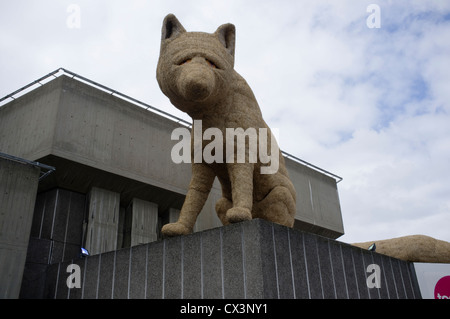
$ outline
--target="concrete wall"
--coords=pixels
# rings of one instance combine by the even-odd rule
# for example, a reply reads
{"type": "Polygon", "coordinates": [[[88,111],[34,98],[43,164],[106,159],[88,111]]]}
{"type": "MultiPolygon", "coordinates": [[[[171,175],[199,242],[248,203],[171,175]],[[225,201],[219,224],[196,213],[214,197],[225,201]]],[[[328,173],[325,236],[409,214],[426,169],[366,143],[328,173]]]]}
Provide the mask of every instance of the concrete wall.
{"type": "MultiPolygon", "coordinates": [[[[28,252],[25,246],[26,259],[21,288],[19,298],[35,298],[42,295],[45,287],[46,274],[47,266],[80,257],[81,247],[87,248],[91,255],[103,253],[148,242],[156,241],[158,236],[158,208],[156,204],[134,198],[128,208],[120,207],[119,194],[94,187],[87,195],[58,188],[38,194],[36,200],[28,245],[28,252]]],[[[176,209],[172,215],[176,214],[176,209]]]]}
{"type": "Polygon", "coordinates": [[[49,266],[44,298],[96,299],[160,298],[247,299],[255,298],[280,299],[415,299],[421,297],[414,273],[409,263],[365,250],[312,234],[288,228],[257,219],[250,221],[133,247],[82,259],[77,259],[49,266]],[[80,266],[79,288],[68,288],[66,281],[71,272],[67,272],[67,266],[73,264],[80,266]],[[379,266],[379,287],[369,287],[366,282],[372,282],[373,271],[366,271],[371,263],[379,266]]]}
{"type": "Polygon", "coordinates": [[[38,194],[34,209],[33,222],[31,230],[31,238],[37,240],[52,241],[51,245],[52,255],[48,257],[48,263],[54,263],[73,258],[79,254],[82,241],[83,223],[85,219],[86,209],[86,195],[73,192],[61,189],[54,189],[50,191],[38,194]]]}
{"type": "Polygon", "coordinates": [[[124,229],[124,247],[136,246],[137,245],[152,242],[157,240],[159,231],[158,226],[158,206],[154,203],[138,199],[135,198],[129,206],[126,212],[124,229]]]}
{"type": "Polygon", "coordinates": [[[32,298],[36,296],[42,295],[45,284],[45,278],[46,270],[48,265],[79,257],[82,244],[83,224],[86,213],[86,195],[61,189],[54,189],[38,194],[35,202],[33,217],[24,273],[20,295],[20,298],[32,298]]]}
{"type": "Polygon", "coordinates": [[[87,224],[86,238],[84,247],[92,254],[97,254],[105,252],[112,251],[117,249],[118,235],[120,198],[120,194],[102,189],[96,188],[92,188],[89,194],[89,204],[87,224]]]}
{"type": "Polygon", "coordinates": [[[297,191],[297,211],[295,225],[294,227],[299,229],[331,238],[336,238],[344,233],[343,222],[341,214],[340,202],[336,182],[334,178],[299,164],[287,158],[286,163],[291,179],[297,191]]]}
{"type": "Polygon", "coordinates": [[[11,161],[0,157],[0,299],[9,298],[17,298],[19,295],[25,263],[33,216],[33,210],[37,192],[40,169],[33,166],[11,161]]]}
{"type": "MultiPolygon", "coordinates": [[[[41,87],[5,105],[0,108],[0,151],[32,160],[53,160],[57,170],[53,178],[57,184],[52,186],[62,187],[86,194],[93,185],[120,193],[121,197],[128,191],[124,186],[123,179],[151,186],[154,196],[140,198],[158,204],[160,211],[166,211],[170,208],[180,209],[180,197],[186,193],[190,178],[190,164],[174,164],[170,156],[172,147],[178,141],[171,141],[171,134],[180,124],[130,103],[108,93],[65,76],[61,76],[41,87]]],[[[337,239],[344,232],[336,184],[334,179],[296,162],[286,158],[288,170],[298,193],[296,223],[295,227],[337,239]]],[[[220,226],[220,222],[215,213],[215,202],[222,195],[217,180],[194,229],[199,230],[220,226]]],[[[136,196],[130,193],[129,200],[136,196]]]]}
{"type": "Polygon", "coordinates": [[[51,81],[46,85],[30,92],[11,102],[0,107],[0,152],[31,160],[35,160],[51,153],[56,123],[56,118],[59,106],[60,95],[62,91],[61,81],[51,81]]]}
{"type": "Polygon", "coordinates": [[[60,98],[54,137],[52,154],[113,173],[177,192],[185,193],[190,177],[189,165],[175,165],[171,159],[171,149],[173,145],[170,136],[174,128],[179,127],[175,122],[160,116],[91,87],[63,77],[63,91],[60,98]]]}

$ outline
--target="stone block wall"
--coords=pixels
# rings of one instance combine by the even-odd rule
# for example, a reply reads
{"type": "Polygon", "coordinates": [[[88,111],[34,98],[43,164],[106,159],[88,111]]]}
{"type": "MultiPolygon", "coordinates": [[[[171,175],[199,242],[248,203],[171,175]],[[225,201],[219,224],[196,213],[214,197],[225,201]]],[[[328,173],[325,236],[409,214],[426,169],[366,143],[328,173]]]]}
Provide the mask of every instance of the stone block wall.
{"type": "Polygon", "coordinates": [[[251,221],[213,229],[184,236],[166,239],[81,259],[77,259],[49,266],[44,298],[105,298],[124,299],[128,298],[203,299],[254,299],[326,298],[359,299],[410,299],[421,298],[414,272],[409,263],[355,247],[319,236],[256,219],[251,221]],[[67,278],[74,273],[66,270],[69,264],[79,265],[80,288],[67,288],[67,278]],[[374,274],[368,266],[374,264],[379,266],[376,288],[368,284],[374,274]]]}

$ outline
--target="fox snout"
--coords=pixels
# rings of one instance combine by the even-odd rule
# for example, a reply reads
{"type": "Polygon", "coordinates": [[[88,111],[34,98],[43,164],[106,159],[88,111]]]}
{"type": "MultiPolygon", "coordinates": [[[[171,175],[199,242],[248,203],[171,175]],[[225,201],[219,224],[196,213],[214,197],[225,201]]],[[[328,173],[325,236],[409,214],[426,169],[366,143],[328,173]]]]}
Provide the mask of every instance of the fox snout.
{"type": "Polygon", "coordinates": [[[213,69],[216,68],[214,64],[208,60],[202,57],[194,57],[194,58],[183,61],[180,66],[182,69],[178,79],[177,80],[177,86],[180,94],[187,100],[199,102],[206,100],[213,93],[215,86],[215,78],[213,69]]]}

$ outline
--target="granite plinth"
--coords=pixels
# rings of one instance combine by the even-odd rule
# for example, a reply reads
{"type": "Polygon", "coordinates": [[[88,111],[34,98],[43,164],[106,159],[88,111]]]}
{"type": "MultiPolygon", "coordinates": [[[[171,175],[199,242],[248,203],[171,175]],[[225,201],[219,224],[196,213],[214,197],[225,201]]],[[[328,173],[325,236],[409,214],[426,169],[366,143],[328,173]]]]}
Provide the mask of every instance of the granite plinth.
{"type": "Polygon", "coordinates": [[[341,298],[346,299],[382,299],[421,298],[414,272],[410,263],[362,249],[330,239],[256,219],[250,221],[159,241],[59,264],[49,266],[44,298],[134,298],[237,299],[288,299],[292,298],[303,299],[341,298]],[[81,288],[67,288],[66,280],[69,275],[65,270],[70,262],[79,265],[81,270],[81,288]],[[367,283],[373,273],[366,268],[372,264],[377,264],[380,268],[378,288],[371,288],[367,283]]]}

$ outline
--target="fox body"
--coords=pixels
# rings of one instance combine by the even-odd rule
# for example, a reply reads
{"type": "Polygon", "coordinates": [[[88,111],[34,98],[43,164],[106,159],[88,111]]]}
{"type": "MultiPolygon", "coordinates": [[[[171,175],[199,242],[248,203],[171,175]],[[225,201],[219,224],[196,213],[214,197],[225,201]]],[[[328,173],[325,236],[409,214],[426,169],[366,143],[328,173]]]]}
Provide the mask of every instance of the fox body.
{"type": "MultiPolygon", "coordinates": [[[[262,218],[273,222],[292,227],[296,210],[296,196],[295,189],[288,176],[283,157],[277,145],[270,144],[276,142],[263,118],[254,94],[244,79],[234,70],[235,28],[232,24],[221,25],[215,33],[187,32],[175,16],[170,13],[164,20],[162,29],[161,48],[157,69],[157,80],[162,91],[178,109],[187,113],[194,121],[194,126],[201,121],[203,132],[209,128],[217,128],[225,134],[227,128],[257,129],[265,128],[267,133],[264,140],[267,144],[265,149],[272,149],[276,146],[278,165],[278,170],[270,174],[261,174],[261,167],[268,164],[260,161],[253,162],[249,161],[249,149],[245,149],[246,158],[245,162],[225,160],[211,163],[192,161],[192,176],[186,197],[177,222],[165,225],[162,229],[163,236],[173,236],[191,233],[196,220],[208,196],[215,178],[219,180],[222,190],[222,197],[216,204],[216,211],[221,222],[225,225],[255,218],[262,218]]],[[[203,140],[203,148],[208,144],[203,140]]]]}

